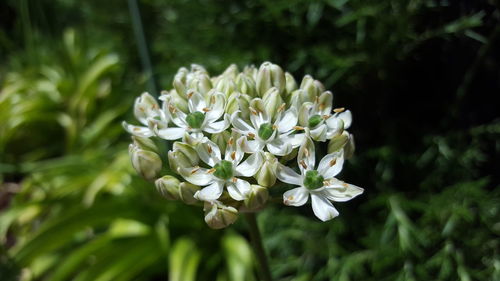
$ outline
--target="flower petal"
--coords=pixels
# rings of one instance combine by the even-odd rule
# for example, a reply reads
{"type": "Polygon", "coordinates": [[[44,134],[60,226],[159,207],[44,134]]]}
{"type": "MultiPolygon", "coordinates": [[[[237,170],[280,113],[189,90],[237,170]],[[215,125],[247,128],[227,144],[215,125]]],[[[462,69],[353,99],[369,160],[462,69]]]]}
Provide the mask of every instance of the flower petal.
{"type": "Polygon", "coordinates": [[[122,121],[122,125],[127,132],[131,134],[136,136],[148,138],[155,135],[154,134],[148,127],[147,127],[131,125],[124,121],[123,123],[122,121]]]}
{"type": "Polygon", "coordinates": [[[301,186],[303,180],[302,176],[297,173],[292,169],[280,163],[278,163],[276,173],[277,178],[281,181],[289,184],[301,186]]]}
{"type": "Polygon", "coordinates": [[[338,118],[342,119],[342,120],[344,123],[344,128],[347,129],[351,126],[352,120],[352,114],[350,110],[347,110],[338,114],[338,118]]]}
{"type": "Polygon", "coordinates": [[[287,132],[293,129],[293,127],[297,125],[298,118],[298,114],[296,109],[295,107],[291,107],[291,108],[284,112],[281,119],[277,125],[278,127],[278,131],[281,133],[287,132]]]}
{"type": "Polygon", "coordinates": [[[343,153],[341,152],[335,152],[325,156],[320,162],[317,169],[320,174],[327,180],[332,178],[338,174],[342,169],[344,161],[343,153]]]}
{"type": "Polygon", "coordinates": [[[304,205],[307,201],[309,196],[309,193],[307,189],[303,187],[299,187],[286,191],[283,195],[283,202],[285,205],[292,206],[300,206],[304,205]]]}
{"type": "Polygon", "coordinates": [[[357,196],[363,193],[364,189],[360,187],[350,184],[344,182],[334,178],[327,181],[330,183],[328,184],[322,192],[328,199],[334,201],[339,202],[343,202],[348,201],[357,196]]]}
{"type": "Polygon", "coordinates": [[[228,128],[230,124],[229,119],[229,117],[226,113],[224,116],[224,119],[221,121],[209,123],[204,127],[204,131],[205,131],[211,134],[218,133],[222,132],[223,131],[228,128]]]}
{"type": "Polygon", "coordinates": [[[224,94],[219,92],[215,92],[211,97],[211,101],[209,107],[210,110],[206,113],[205,118],[206,122],[214,121],[218,120],[223,114],[224,113],[225,101],[225,96],[224,94]]]}
{"type": "Polygon", "coordinates": [[[236,182],[231,182],[227,183],[227,189],[230,196],[230,197],[234,199],[234,200],[241,201],[245,199],[247,194],[250,190],[250,185],[247,181],[239,179],[236,179],[236,182]]]}
{"type": "Polygon", "coordinates": [[[327,137],[327,126],[324,124],[320,124],[314,129],[310,130],[309,134],[314,140],[322,142],[326,141],[327,137]]]}
{"type": "Polygon", "coordinates": [[[326,198],[316,194],[311,193],[311,197],[312,207],[314,213],[319,219],[323,221],[327,221],[334,218],[339,215],[339,213],[331,203],[331,202],[326,199],[326,198]]]}
{"type": "Polygon", "coordinates": [[[223,191],[224,183],[225,182],[219,181],[214,181],[214,182],[202,189],[198,191],[194,194],[194,198],[195,198],[202,201],[209,201],[218,199],[221,195],[223,191]]]}
{"type": "Polygon", "coordinates": [[[329,91],[325,91],[319,96],[318,101],[318,114],[321,115],[328,115],[331,113],[333,101],[333,94],[329,91]]]}
{"type": "Polygon", "coordinates": [[[203,96],[200,93],[196,92],[192,92],[187,96],[189,97],[188,102],[189,111],[192,112],[196,112],[196,111],[200,112],[204,112],[203,109],[208,107],[207,106],[203,96]]]}
{"type": "Polygon", "coordinates": [[[241,143],[241,146],[244,152],[247,153],[254,153],[262,150],[265,145],[265,143],[259,140],[249,140],[245,138],[241,143]]]}
{"type": "Polygon", "coordinates": [[[236,167],[235,171],[237,176],[250,177],[256,174],[260,167],[261,167],[263,159],[262,154],[261,152],[256,152],[248,157],[246,160],[236,167]]]}
{"type": "Polygon", "coordinates": [[[243,146],[243,142],[247,139],[243,136],[236,141],[235,140],[231,138],[227,145],[224,159],[233,163],[233,167],[237,166],[240,163],[244,156],[243,146]]]}
{"type": "Polygon", "coordinates": [[[246,135],[249,133],[254,133],[255,135],[255,129],[246,122],[241,118],[237,115],[241,112],[239,111],[235,111],[231,116],[231,122],[235,129],[236,129],[241,133],[245,135],[246,135]]]}
{"type": "Polygon", "coordinates": [[[155,126],[154,128],[155,134],[159,137],[163,139],[170,140],[175,140],[179,139],[183,137],[186,130],[185,128],[167,128],[159,129],[155,126]]]}
{"type": "Polygon", "coordinates": [[[284,140],[288,139],[281,137],[281,136],[266,144],[266,146],[269,152],[277,156],[283,156],[289,154],[292,150],[292,145],[284,140]]]}
{"type": "Polygon", "coordinates": [[[196,149],[200,159],[211,167],[213,167],[218,163],[221,161],[221,153],[219,147],[213,142],[206,138],[204,138],[201,142],[196,145],[196,149]]]}
{"type": "Polygon", "coordinates": [[[304,140],[304,141],[299,149],[297,157],[297,161],[302,172],[304,174],[303,170],[313,170],[315,167],[315,148],[314,143],[311,138],[307,137],[304,140]]]}
{"type": "Polygon", "coordinates": [[[186,180],[195,185],[204,186],[211,184],[214,180],[214,179],[213,175],[207,172],[207,169],[203,168],[196,167],[188,168],[179,167],[177,171],[186,180]]]}

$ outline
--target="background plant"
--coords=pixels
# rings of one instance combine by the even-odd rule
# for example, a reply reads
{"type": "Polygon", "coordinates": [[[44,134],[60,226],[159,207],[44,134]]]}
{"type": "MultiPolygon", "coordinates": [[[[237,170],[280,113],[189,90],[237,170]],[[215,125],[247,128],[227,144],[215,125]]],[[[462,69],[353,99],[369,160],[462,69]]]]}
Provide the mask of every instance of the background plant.
{"type": "MultiPolygon", "coordinates": [[[[308,209],[269,209],[259,218],[276,280],[498,280],[500,276],[498,249],[498,140],[500,128],[494,95],[499,92],[498,5],[493,1],[296,1],[170,1],[139,1],[158,89],[169,87],[177,67],[195,62],[205,65],[211,73],[221,72],[229,63],[246,64],[271,60],[299,77],[308,72],[334,92],[335,103],[348,105],[356,118],[351,132],[356,136],[357,154],[344,169],[345,178],[356,178],[366,194],[340,211],[343,215],[328,224],[317,223],[308,209]]],[[[87,280],[155,279],[168,273],[170,277],[203,280],[252,278],[253,262],[241,234],[245,235],[243,223],[236,223],[233,232],[215,232],[207,229],[196,210],[159,199],[152,188],[130,174],[125,145],[129,141],[116,120],[133,118],[126,115],[135,96],[146,88],[132,34],[128,7],[113,1],[7,1],[0,3],[0,80],[0,168],[2,175],[0,230],[3,242],[0,275],[49,280],[53,278],[87,280]],[[144,256],[144,249],[153,250],[133,268],[130,262],[144,256]],[[195,273],[173,272],[175,268],[195,273]]]]}

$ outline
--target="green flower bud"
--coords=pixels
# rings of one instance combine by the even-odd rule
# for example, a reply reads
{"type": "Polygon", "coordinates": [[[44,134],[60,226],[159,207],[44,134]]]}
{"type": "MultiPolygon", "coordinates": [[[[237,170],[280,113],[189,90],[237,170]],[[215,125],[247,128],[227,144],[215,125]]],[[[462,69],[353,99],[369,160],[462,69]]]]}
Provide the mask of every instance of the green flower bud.
{"type": "Polygon", "coordinates": [[[278,109],[284,102],[279,93],[278,89],[274,87],[272,87],[265,93],[262,99],[264,104],[265,109],[271,118],[272,119],[277,115],[278,109]]]}
{"type": "Polygon", "coordinates": [[[238,212],[235,208],[230,206],[226,206],[221,203],[215,202],[205,202],[204,208],[205,214],[205,221],[209,227],[215,229],[219,229],[224,228],[234,223],[238,216],[238,212]]]}
{"type": "Polygon", "coordinates": [[[189,113],[186,117],[186,121],[191,128],[198,129],[202,127],[205,118],[205,114],[201,112],[197,111],[195,112],[189,113]]]}
{"type": "Polygon", "coordinates": [[[157,190],[160,194],[162,196],[167,199],[172,200],[178,200],[179,198],[179,191],[180,181],[176,178],[172,176],[167,175],[160,178],[155,181],[155,185],[157,190]]]}
{"type": "Polygon", "coordinates": [[[226,160],[222,160],[214,166],[215,172],[214,171],[214,176],[224,180],[227,180],[232,178],[234,173],[233,169],[233,165],[232,162],[226,160]]]}
{"type": "Polygon", "coordinates": [[[192,205],[197,203],[199,201],[198,200],[194,198],[194,194],[202,188],[200,187],[187,182],[184,182],[179,184],[179,194],[180,198],[184,203],[192,205]]]}
{"type": "Polygon", "coordinates": [[[223,132],[216,134],[212,134],[211,138],[211,142],[212,141],[217,144],[221,151],[222,152],[224,152],[226,149],[227,143],[231,136],[231,133],[228,131],[223,131],[223,132]]]}
{"type": "Polygon", "coordinates": [[[269,187],[273,186],[276,182],[276,169],[278,161],[277,160],[275,156],[268,152],[265,152],[265,159],[261,167],[255,176],[256,179],[258,184],[265,187],[269,187]]]}
{"type": "Polygon", "coordinates": [[[286,95],[290,95],[293,91],[297,90],[298,87],[296,81],[292,75],[290,73],[286,72],[285,74],[286,86],[286,95]]]}
{"type": "Polygon", "coordinates": [[[260,67],[256,79],[256,83],[258,94],[262,96],[272,87],[276,87],[281,95],[285,92],[286,80],[285,75],[282,69],[278,65],[268,62],[264,62],[260,67]]]}
{"type": "Polygon", "coordinates": [[[242,93],[248,95],[254,98],[257,94],[255,82],[251,77],[243,73],[241,73],[237,76],[236,80],[237,90],[242,93]]]}
{"type": "Polygon", "coordinates": [[[319,108],[321,114],[324,115],[328,115],[331,113],[332,109],[333,99],[333,95],[330,91],[326,91],[321,94],[318,99],[318,110],[319,108]]]}
{"type": "Polygon", "coordinates": [[[273,125],[269,123],[265,123],[261,125],[258,130],[258,136],[263,140],[267,140],[273,135],[274,131],[273,125]]]}
{"type": "Polygon", "coordinates": [[[325,184],[323,184],[324,179],[322,175],[320,175],[318,171],[314,170],[311,170],[307,171],[303,182],[304,186],[310,190],[313,190],[321,187],[325,184]]]}
{"type": "Polygon", "coordinates": [[[191,145],[181,142],[175,142],[173,146],[173,150],[168,152],[168,158],[170,167],[172,171],[176,171],[180,167],[186,168],[187,167],[193,167],[199,164],[199,157],[195,149],[191,145]]]}
{"type": "Polygon", "coordinates": [[[269,194],[268,189],[259,185],[251,185],[251,188],[247,195],[247,196],[244,201],[244,202],[245,211],[256,211],[262,209],[265,205],[269,197],[269,194]]]}
{"type": "Polygon", "coordinates": [[[132,138],[134,145],[141,149],[154,152],[159,154],[159,152],[158,148],[154,142],[154,141],[148,138],[145,138],[136,136],[132,136],[132,138]]]}
{"type": "Polygon", "coordinates": [[[159,173],[162,167],[162,163],[161,159],[158,154],[154,152],[141,149],[137,146],[133,144],[129,145],[129,152],[131,159],[132,164],[134,168],[138,173],[140,175],[147,180],[151,181],[155,179],[159,173]]]}

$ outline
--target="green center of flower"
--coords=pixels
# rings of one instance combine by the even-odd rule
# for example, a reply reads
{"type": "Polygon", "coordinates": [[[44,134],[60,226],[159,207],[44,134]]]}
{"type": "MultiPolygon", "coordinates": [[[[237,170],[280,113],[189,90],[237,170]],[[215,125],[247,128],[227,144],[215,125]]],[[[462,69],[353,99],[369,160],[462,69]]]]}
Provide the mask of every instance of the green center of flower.
{"type": "Polygon", "coordinates": [[[258,130],[258,134],[260,138],[264,140],[268,140],[272,135],[274,131],[273,126],[272,124],[268,123],[263,123],[258,130]]]}
{"type": "Polygon", "coordinates": [[[202,125],[205,118],[205,115],[201,112],[197,111],[191,113],[186,116],[186,120],[189,126],[194,129],[199,129],[202,125]]]}
{"type": "Polygon", "coordinates": [[[233,177],[233,165],[230,161],[224,160],[222,160],[222,161],[215,165],[214,168],[215,170],[214,175],[219,178],[225,180],[227,180],[233,177]]]}
{"type": "Polygon", "coordinates": [[[314,115],[310,117],[308,121],[308,124],[310,128],[314,128],[315,127],[322,121],[322,117],[319,115],[314,115]]]}
{"type": "Polygon", "coordinates": [[[308,171],[307,171],[303,182],[304,186],[310,190],[316,189],[322,187],[324,179],[322,175],[320,175],[318,171],[312,170],[308,171]]]}

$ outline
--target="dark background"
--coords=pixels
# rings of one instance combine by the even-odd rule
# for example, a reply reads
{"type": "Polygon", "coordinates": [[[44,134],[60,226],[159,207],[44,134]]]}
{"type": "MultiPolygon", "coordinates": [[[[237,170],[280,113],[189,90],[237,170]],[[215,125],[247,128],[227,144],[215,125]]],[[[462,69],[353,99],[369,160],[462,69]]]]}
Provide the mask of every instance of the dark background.
{"type": "Polygon", "coordinates": [[[172,78],[179,67],[197,63],[205,66],[213,76],[235,62],[239,67],[271,60],[293,74],[298,81],[308,73],[334,93],[334,105],[349,108],[355,117],[351,130],[356,139],[356,155],[346,165],[340,178],[365,188],[364,195],[346,204],[338,204],[341,216],[328,223],[317,222],[309,208],[286,208],[278,204],[268,207],[259,218],[276,280],[500,280],[499,236],[499,176],[500,124],[498,116],[500,85],[500,7],[497,1],[462,1],[386,0],[382,1],[340,0],[304,1],[289,0],[205,1],[138,0],[138,11],[128,6],[135,1],[9,0],[0,3],[0,180],[0,234],[3,242],[0,275],[40,280],[98,280],[162,280],[167,273],[172,280],[191,280],[184,271],[185,279],[175,279],[173,267],[197,273],[196,280],[253,280],[254,267],[251,256],[244,254],[246,232],[243,220],[226,231],[210,231],[203,223],[201,210],[158,198],[151,186],[132,175],[126,153],[128,138],[119,125],[122,119],[131,120],[132,102],[139,93],[171,88],[172,78]],[[152,68],[148,68],[140,54],[130,10],[140,13],[152,68]],[[112,238],[85,252],[83,247],[111,233],[112,238]],[[138,225],[149,231],[116,235],[116,228],[137,229],[138,225]],[[78,249],[85,253],[71,266],[66,262],[78,249]],[[130,267],[145,255],[152,257],[139,266],[130,267]],[[236,268],[241,268],[244,277],[239,279],[236,268]],[[188,270],[188,260],[196,265],[188,270]],[[172,264],[177,259],[183,267],[172,264]]]}

